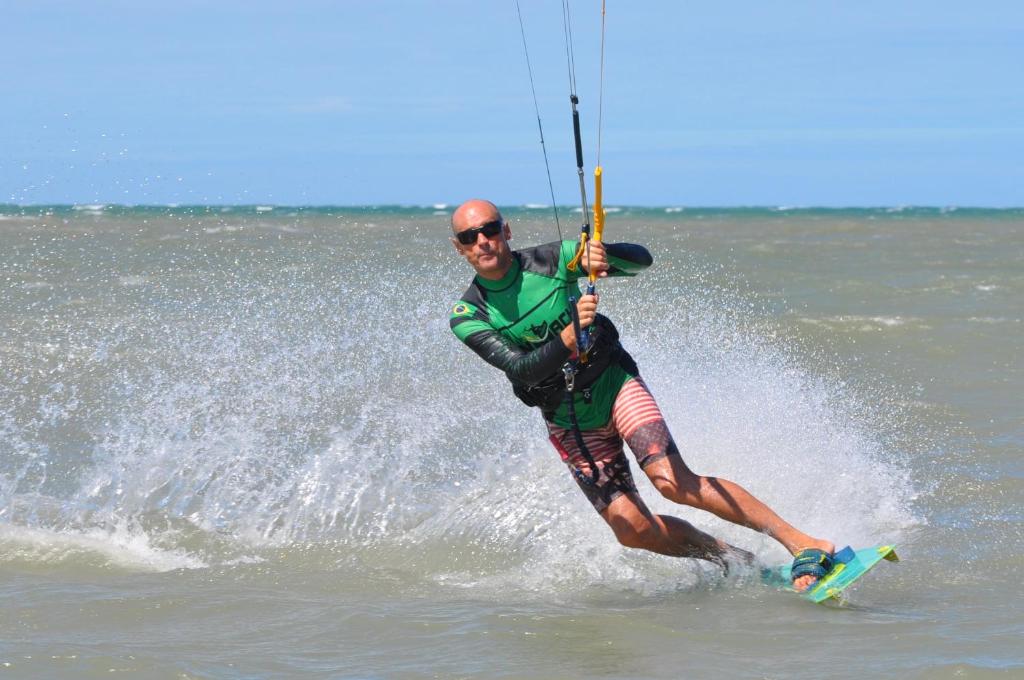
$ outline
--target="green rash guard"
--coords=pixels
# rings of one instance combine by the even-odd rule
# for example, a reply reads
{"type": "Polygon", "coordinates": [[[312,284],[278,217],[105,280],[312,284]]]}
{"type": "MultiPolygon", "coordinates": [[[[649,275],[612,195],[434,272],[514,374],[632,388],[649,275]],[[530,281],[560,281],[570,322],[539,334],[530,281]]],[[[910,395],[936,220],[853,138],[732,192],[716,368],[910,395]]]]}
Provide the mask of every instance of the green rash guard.
{"type": "MultiPolygon", "coordinates": [[[[571,323],[568,298],[579,295],[578,279],[587,274],[580,269],[569,271],[567,265],[574,257],[577,244],[571,240],[514,251],[511,268],[502,279],[493,281],[477,276],[451,311],[450,325],[454,334],[487,362],[505,372],[517,395],[527,403],[541,407],[547,419],[563,427],[572,427],[564,400],[565,386],[562,368],[571,355],[560,339],[560,331],[571,323]]],[[[591,328],[595,342],[588,365],[581,365],[573,400],[580,430],[600,428],[609,421],[614,400],[625,381],[637,374],[636,365],[619,344],[617,331],[608,319],[599,314],[591,328]]],[[[652,258],[644,247],[632,244],[606,244],[610,276],[632,276],[652,263],[652,258]]]]}

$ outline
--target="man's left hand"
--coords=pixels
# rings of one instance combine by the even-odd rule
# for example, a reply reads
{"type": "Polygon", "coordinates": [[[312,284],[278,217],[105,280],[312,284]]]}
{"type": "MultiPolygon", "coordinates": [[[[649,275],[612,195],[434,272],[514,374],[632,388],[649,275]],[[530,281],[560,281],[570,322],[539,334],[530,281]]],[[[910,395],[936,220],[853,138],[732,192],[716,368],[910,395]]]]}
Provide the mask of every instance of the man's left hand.
{"type": "Polygon", "coordinates": [[[591,240],[586,245],[582,262],[582,267],[587,273],[596,272],[596,275],[600,278],[606,277],[609,268],[604,244],[602,242],[591,240]]]}

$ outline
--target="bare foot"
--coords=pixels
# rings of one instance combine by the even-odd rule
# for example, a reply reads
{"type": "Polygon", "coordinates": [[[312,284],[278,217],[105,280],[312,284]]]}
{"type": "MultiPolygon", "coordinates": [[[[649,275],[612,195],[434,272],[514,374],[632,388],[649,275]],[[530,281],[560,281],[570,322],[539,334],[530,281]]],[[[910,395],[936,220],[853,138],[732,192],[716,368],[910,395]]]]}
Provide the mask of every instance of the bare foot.
{"type": "MultiPolygon", "coordinates": [[[[834,555],[835,551],[835,545],[829,541],[821,540],[813,540],[813,541],[797,550],[793,554],[795,555],[804,549],[812,548],[824,551],[830,555],[834,555]]],[[[795,579],[792,583],[794,589],[799,592],[803,592],[811,588],[819,579],[811,575],[806,575],[795,579]]]]}

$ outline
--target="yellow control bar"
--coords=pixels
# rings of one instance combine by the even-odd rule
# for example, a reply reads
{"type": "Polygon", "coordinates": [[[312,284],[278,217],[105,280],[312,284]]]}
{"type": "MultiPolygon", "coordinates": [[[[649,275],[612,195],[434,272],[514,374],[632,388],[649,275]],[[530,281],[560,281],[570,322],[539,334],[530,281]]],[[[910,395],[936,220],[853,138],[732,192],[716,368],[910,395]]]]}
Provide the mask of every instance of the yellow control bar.
{"type": "MultiPolygon", "coordinates": [[[[605,212],[602,205],[602,169],[599,165],[594,171],[595,185],[595,198],[593,207],[594,213],[593,222],[594,228],[593,241],[602,241],[604,223],[605,219],[605,212]]],[[[592,272],[589,275],[589,282],[594,283],[596,279],[596,273],[592,272]]]]}

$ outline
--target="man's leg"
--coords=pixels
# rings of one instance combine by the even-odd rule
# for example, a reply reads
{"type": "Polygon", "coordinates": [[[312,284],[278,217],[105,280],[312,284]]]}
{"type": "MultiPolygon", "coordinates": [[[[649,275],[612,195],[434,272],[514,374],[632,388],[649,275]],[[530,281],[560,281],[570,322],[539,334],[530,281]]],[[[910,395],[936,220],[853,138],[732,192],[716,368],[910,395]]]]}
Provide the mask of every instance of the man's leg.
{"type": "MultiPolygon", "coordinates": [[[[660,411],[642,380],[635,379],[627,382],[620,392],[613,410],[613,423],[630,447],[642,468],[662,495],[675,502],[708,511],[723,519],[766,534],[776,539],[793,555],[803,548],[816,548],[832,554],[836,548],[831,542],[813,537],[800,531],[785,521],[763,503],[737,484],[724,479],[695,475],[685,464],[670,434],[660,411]]],[[[796,580],[793,585],[800,591],[817,580],[807,575],[796,580]]]]}
{"type": "Polygon", "coordinates": [[[622,545],[632,548],[643,549],[670,556],[697,558],[707,560],[728,568],[727,561],[733,560],[750,564],[753,559],[753,555],[700,531],[684,520],[666,515],[654,515],[634,491],[616,497],[600,514],[609,525],[622,545]]]}
{"type": "MultiPolygon", "coordinates": [[[[598,467],[597,479],[592,483],[575,476],[577,484],[600,515],[610,526],[620,543],[628,547],[643,549],[671,556],[683,556],[710,560],[727,568],[727,560],[749,563],[754,559],[751,554],[705,534],[679,518],[652,514],[638,494],[623,448],[623,441],[612,424],[606,427],[581,433],[589,450],[596,460],[598,467]]],[[[563,459],[580,470],[586,479],[593,472],[578,448],[571,430],[548,423],[551,440],[563,459]]]]}
{"type": "MultiPolygon", "coordinates": [[[[652,463],[645,468],[645,472],[662,495],[672,501],[708,511],[723,519],[766,534],[776,539],[793,555],[803,548],[816,548],[831,554],[835,551],[834,543],[813,537],[800,531],[785,521],[767,506],[737,484],[721,478],[698,476],[688,469],[679,454],[675,453],[652,463]]],[[[817,579],[811,576],[804,576],[794,580],[794,587],[798,590],[803,590],[811,586],[817,579]]]]}
{"type": "Polygon", "coordinates": [[[644,470],[660,493],[670,500],[710,512],[723,519],[769,535],[779,541],[792,554],[804,548],[816,548],[832,552],[835,546],[830,542],[815,538],[798,530],[784,520],[767,506],[740,486],[726,479],[695,475],[685,464],[679,454],[675,453],[648,465],[644,470]]]}

